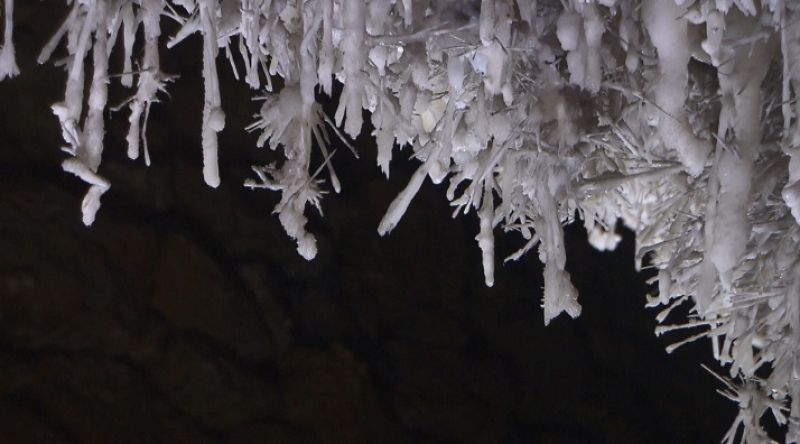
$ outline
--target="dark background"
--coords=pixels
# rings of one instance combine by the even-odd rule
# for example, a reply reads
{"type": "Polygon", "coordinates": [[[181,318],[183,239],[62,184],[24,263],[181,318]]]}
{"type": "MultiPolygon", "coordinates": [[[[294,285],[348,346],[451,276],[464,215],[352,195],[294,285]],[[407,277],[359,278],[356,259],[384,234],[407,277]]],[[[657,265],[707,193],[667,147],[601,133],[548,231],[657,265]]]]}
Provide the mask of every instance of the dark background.
{"type": "MultiPolygon", "coordinates": [[[[375,232],[384,210],[414,171],[407,150],[395,154],[390,181],[383,178],[375,164],[375,149],[367,135],[356,141],[362,158],[358,162],[343,148],[333,159],[344,185],[341,195],[327,195],[323,202],[324,218],[312,215],[309,227],[319,239],[319,256],[312,262],[303,261],[271,212],[279,194],[242,188],[251,164],[275,158],[268,150],[256,150],[253,137],[242,130],[257,109],[246,86],[232,81],[227,62],[219,58],[227,125],[220,138],[222,186],[215,190],[204,186],[201,173],[200,125],[202,104],[201,51],[198,35],[162,55],[165,72],[182,76],[152,109],[148,134],[153,166],[126,158],[127,112],[110,113],[101,174],[113,182],[92,228],[81,224],[80,203],[87,186],[61,170],[60,133],[48,105],[62,99],[65,77],[62,68],[35,65],[37,53],[65,13],[62,2],[17,1],[15,42],[22,76],[0,83],[0,426],[4,442],[404,442],[437,443],[486,442],[664,442],[718,442],[735,415],[735,406],[714,392],[720,385],[698,364],[711,361],[709,344],[691,344],[668,356],[663,346],[681,337],[655,338],[655,311],[644,309],[647,275],[634,272],[632,237],[628,234],[615,254],[592,251],[580,227],[567,227],[568,268],[579,291],[584,313],[577,321],[561,316],[545,329],[541,307],[542,268],[534,251],[519,262],[499,265],[494,289],[483,285],[475,214],[453,220],[442,188],[426,183],[397,229],[385,239],[375,232]]],[[[498,261],[523,244],[519,237],[498,232],[498,261]]],[[[113,105],[130,94],[113,84],[113,105]]],[[[111,70],[121,70],[118,56],[111,70]]]]}

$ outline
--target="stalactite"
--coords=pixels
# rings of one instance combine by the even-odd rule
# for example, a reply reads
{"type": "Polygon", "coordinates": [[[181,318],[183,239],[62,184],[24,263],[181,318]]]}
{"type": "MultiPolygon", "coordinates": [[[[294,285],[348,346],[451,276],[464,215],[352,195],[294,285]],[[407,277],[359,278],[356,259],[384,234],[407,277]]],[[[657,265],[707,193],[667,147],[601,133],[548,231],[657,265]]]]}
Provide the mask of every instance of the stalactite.
{"type": "MultiPolygon", "coordinates": [[[[582,309],[567,269],[562,226],[582,217],[592,245],[601,250],[615,248],[620,238],[614,228],[620,223],[636,233],[636,259],[658,269],[658,294],[647,298],[647,307],[661,306],[658,334],[700,328],[667,348],[669,352],[690,341],[709,338],[712,352],[731,378],[719,376],[723,394],[739,404],[740,411],[724,440],[763,441],[761,415],[770,410],[779,424],[788,424],[787,442],[800,442],[799,324],[797,299],[800,232],[800,102],[796,99],[800,78],[800,3],[786,0],[439,0],[67,0],[70,12],[36,59],[42,64],[58,53],[66,68],[64,100],[53,105],[68,156],[61,166],[90,185],[82,206],[84,224],[94,223],[101,196],[112,186],[101,172],[109,86],[128,89],[128,157],[151,163],[146,134],[149,111],[172,77],[162,72],[158,54],[199,33],[203,50],[197,61],[204,80],[201,138],[204,181],[213,188],[221,184],[219,161],[225,119],[217,62],[222,47],[232,69],[263,103],[248,131],[259,131],[257,146],[279,151],[280,161],[252,167],[256,176],[244,186],[282,192],[274,211],[304,259],[317,255],[316,237],[306,229],[308,204],[321,212],[320,198],[328,186],[338,193],[343,186],[337,174],[333,135],[357,157],[351,141],[365,130],[363,111],[368,111],[377,144],[377,165],[388,178],[392,157],[403,147],[421,164],[389,206],[377,229],[382,236],[397,227],[426,178],[437,184],[450,177],[446,195],[456,214],[476,211],[485,284],[495,283],[494,228],[521,233],[525,244],[505,260],[514,260],[536,247],[545,268],[544,323],[564,312],[577,317],[582,309]],[[674,322],[675,308],[692,300],[691,320],[674,322]],[[324,113],[317,92],[339,102],[332,118],[324,113]],[[181,28],[164,42],[161,20],[173,20],[181,28]],[[114,47],[122,49],[122,66],[108,66],[114,47]],[[85,98],[85,67],[91,59],[91,85],[85,98]],[[343,85],[336,98],[334,79],[343,85]]],[[[4,43],[0,55],[0,80],[18,73],[13,43],[13,0],[4,0],[4,43]]]]}

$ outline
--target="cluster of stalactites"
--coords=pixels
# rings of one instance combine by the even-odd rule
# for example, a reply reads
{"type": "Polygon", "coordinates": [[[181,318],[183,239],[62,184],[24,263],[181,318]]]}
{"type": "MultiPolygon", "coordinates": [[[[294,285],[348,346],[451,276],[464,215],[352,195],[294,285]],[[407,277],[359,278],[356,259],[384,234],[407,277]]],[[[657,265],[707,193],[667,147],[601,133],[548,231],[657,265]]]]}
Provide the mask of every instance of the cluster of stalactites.
{"type": "Polygon", "coordinates": [[[52,111],[59,120],[65,145],[62,149],[70,156],[62,164],[63,169],[78,176],[90,186],[82,203],[83,222],[87,225],[93,224],[100,205],[101,196],[110,188],[110,182],[98,173],[104,147],[105,123],[104,116],[108,108],[108,86],[112,76],[109,61],[116,39],[121,38],[124,52],[123,65],[114,69],[121,84],[126,87],[132,87],[135,78],[137,90],[124,104],[129,108],[128,157],[136,160],[143,150],[146,165],[151,163],[146,138],[147,118],[151,104],[157,100],[156,95],[168,78],[161,73],[159,66],[159,43],[162,16],[167,4],[165,0],[141,0],[136,2],[119,0],[76,0],[69,2],[70,10],[64,21],[44,47],[37,60],[40,64],[48,61],[63,41],[68,55],[63,59],[67,77],[64,100],[52,105],[52,111]],[[132,53],[137,30],[143,28],[143,54],[134,66],[132,53]],[[92,70],[88,96],[84,92],[86,59],[91,59],[92,70]]]}
{"type": "MultiPolygon", "coordinates": [[[[62,166],[91,185],[82,206],[84,223],[91,224],[109,183],[97,172],[101,161],[109,71],[117,72],[122,86],[137,88],[128,101],[130,129],[126,139],[129,157],[150,163],[146,134],[148,111],[169,78],[159,70],[160,21],[176,21],[181,29],[165,41],[167,49],[198,32],[203,42],[204,103],[201,133],[204,181],[214,188],[219,184],[218,133],[226,126],[216,64],[220,51],[263,103],[248,131],[260,131],[258,145],[282,151],[282,161],[252,168],[257,176],[244,185],[282,192],[274,212],[304,258],[312,259],[317,253],[316,239],[305,229],[307,203],[319,209],[323,188],[342,189],[334,168],[335,145],[345,146],[364,129],[363,110],[369,111],[379,167],[388,176],[394,148],[408,147],[420,164],[401,193],[391,203],[377,230],[382,236],[395,228],[426,179],[438,184],[448,179],[447,196],[457,213],[475,210],[486,285],[495,282],[494,229],[520,232],[526,243],[506,260],[515,260],[535,247],[545,268],[544,313],[546,324],[563,312],[576,317],[582,311],[567,270],[562,225],[581,217],[594,247],[613,250],[621,238],[614,232],[618,219],[637,234],[637,261],[647,260],[658,269],[658,293],[647,305],[665,307],[657,319],[663,324],[677,305],[694,304],[689,322],[659,326],[658,334],[691,327],[703,330],[668,349],[698,338],[710,338],[716,359],[730,366],[723,393],[740,404],[740,413],[725,439],[732,443],[738,432],[748,443],[767,439],[759,420],[768,409],[788,429],[787,442],[800,442],[800,368],[796,357],[800,343],[800,261],[800,158],[796,151],[800,138],[800,102],[800,5],[790,0],[138,0],[67,0],[71,12],[38,57],[41,63],[65,40],[67,83],[64,101],[54,105],[69,156],[62,166]],[[317,91],[332,96],[334,78],[343,85],[335,115],[328,118],[314,98],[317,91]],[[118,38],[122,38],[123,67],[108,68],[109,53],[118,38]],[[88,97],[84,94],[84,61],[91,58],[93,68],[88,97]],[[142,58],[134,60],[132,49],[139,28],[144,38],[142,58]],[[272,78],[283,78],[281,90],[273,91],[272,78]]],[[[5,0],[5,34],[0,60],[0,78],[16,75],[12,38],[13,0],[5,0]]]]}

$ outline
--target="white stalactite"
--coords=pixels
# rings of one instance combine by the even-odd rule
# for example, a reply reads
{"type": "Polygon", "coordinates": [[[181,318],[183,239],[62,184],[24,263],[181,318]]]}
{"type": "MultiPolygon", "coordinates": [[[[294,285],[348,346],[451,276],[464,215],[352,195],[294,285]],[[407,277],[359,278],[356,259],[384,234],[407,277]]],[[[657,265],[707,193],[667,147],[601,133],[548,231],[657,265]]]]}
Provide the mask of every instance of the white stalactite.
{"type": "MultiPolygon", "coordinates": [[[[141,12],[141,18],[144,28],[144,53],[138,77],[138,88],[136,94],[131,100],[130,104],[129,129],[126,139],[128,143],[128,157],[134,160],[139,157],[141,141],[143,141],[145,164],[150,166],[150,158],[146,136],[147,117],[152,103],[156,101],[156,94],[162,87],[158,43],[161,34],[160,23],[160,15],[165,6],[164,0],[143,0],[141,12]]],[[[133,21],[130,5],[126,5],[125,10],[124,26],[133,21]]],[[[126,53],[130,53],[128,47],[130,38],[125,38],[126,53]]],[[[126,56],[125,61],[126,67],[130,67],[130,59],[126,56]]],[[[125,34],[134,33],[134,29],[128,29],[125,34]]],[[[123,85],[125,82],[126,77],[123,77],[123,85]]]]}
{"type": "Polygon", "coordinates": [[[658,55],[659,78],[655,86],[655,108],[654,112],[657,116],[659,133],[662,141],[668,148],[676,151],[679,158],[692,176],[697,176],[703,171],[707,157],[711,150],[711,141],[701,139],[692,133],[684,109],[684,105],[687,93],[688,75],[688,66],[691,55],[691,48],[685,16],[686,6],[679,6],[670,0],[645,0],[642,15],[646,28],[649,33],[658,55]]]}
{"type": "Polygon", "coordinates": [[[13,22],[14,0],[4,0],[4,33],[3,46],[0,50],[0,80],[7,78],[15,77],[20,72],[17,65],[15,51],[13,41],[13,22]]]}
{"type": "Polygon", "coordinates": [[[219,82],[216,64],[216,59],[218,52],[217,31],[216,27],[218,5],[217,0],[200,0],[199,9],[202,26],[203,42],[204,105],[202,123],[202,132],[201,136],[203,161],[203,177],[206,184],[215,188],[219,186],[220,182],[218,160],[218,133],[225,127],[225,115],[221,107],[221,97],[219,89],[219,82]]]}

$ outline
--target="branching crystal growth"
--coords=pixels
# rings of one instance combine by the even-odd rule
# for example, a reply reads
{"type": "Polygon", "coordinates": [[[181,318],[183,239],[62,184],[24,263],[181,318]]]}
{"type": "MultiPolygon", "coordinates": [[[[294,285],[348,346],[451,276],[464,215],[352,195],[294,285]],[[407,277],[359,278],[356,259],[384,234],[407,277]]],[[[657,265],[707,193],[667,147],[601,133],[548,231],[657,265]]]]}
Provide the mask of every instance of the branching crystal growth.
{"type": "MultiPolygon", "coordinates": [[[[393,149],[408,146],[420,164],[402,192],[391,203],[377,230],[384,236],[397,226],[424,182],[448,182],[447,197],[457,213],[475,211],[486,285],[494,284],[494,229],[520,232],[526,243],[506,260],[515,260],[535,247],[545,268],[544,315],[546,324],[563,312],[575,318],[582,311],[567,270],[562,225],[580,217],[596,249],[614,249],[620,238],[614,231],[619,220],[637,235],[637,264],[657,267],[658,295],[648,297],[648,306],[660,306],[658,334],[683,329],[699,330],[667,351],[693,340],[709,337],[715,358],[729,370],[721,393],[738,403],[741,410],[725,440],[767,441],[760,418],[768,412],[788,428],[787,442],[800,443],[800,156],[797,151],[800,140],[800,2],[784,0],[126,0],[67,0],[72,10],[38,58],[43,63],[65,40],[67,81],[64,100],[54,105],[69,156],[62,167],[91,185],[83,203],[83,222],[91,224],[109,183],[100,174],[111,48],[120,37],[124,53],[121,85],[138,88],[129,101],[128,155],[136,160],[142,144],[146,164],[150,164],[145,135],[148,111],[169,78],[159,70],[159,43],[169,48],[196,33],[201,34],[204,105],[202,116],[203,178],[212,187],[219,185],[218,134],[225,126],[217,63],[223,51],[237,79],[240,71],[263,105],[248,130],[261,132],[257,144],[282,152],[283,161],[253,168],[256,177],[244,186],[282,192],[275,213],[305,259],[317,255],[316,238],[305,229],[307,203],[319,209],[325,181],[339,193],[330,136],[335,135],[345,145],[362,132],[367,110],[377,145],[377,164],[388,177],[393,149]],[[314,95],[320,92],[334,98],[334,78],[343,85],[334,116],[326,116],[314,95]],[[689,319],[667,324],[671,311],[686,302],[692,307],[689,319]],[[176,21],[180,30],[161,43],[161,21],[176,21]],[[93,68],[88,97],[84,94],[84,65],[90,54],[93,68]],[[135,61],[132,52],[140,27],[144,53],[135,61]],[[276,77],[283,79],[279,91],[272,87],[276,77]],[[322,162],[311,162],[315,148],[322,162]]],[[[13,0],[5,0],[4,42],[0,58],[0,78],[16,75],[12,38],[13,0]]]]}

